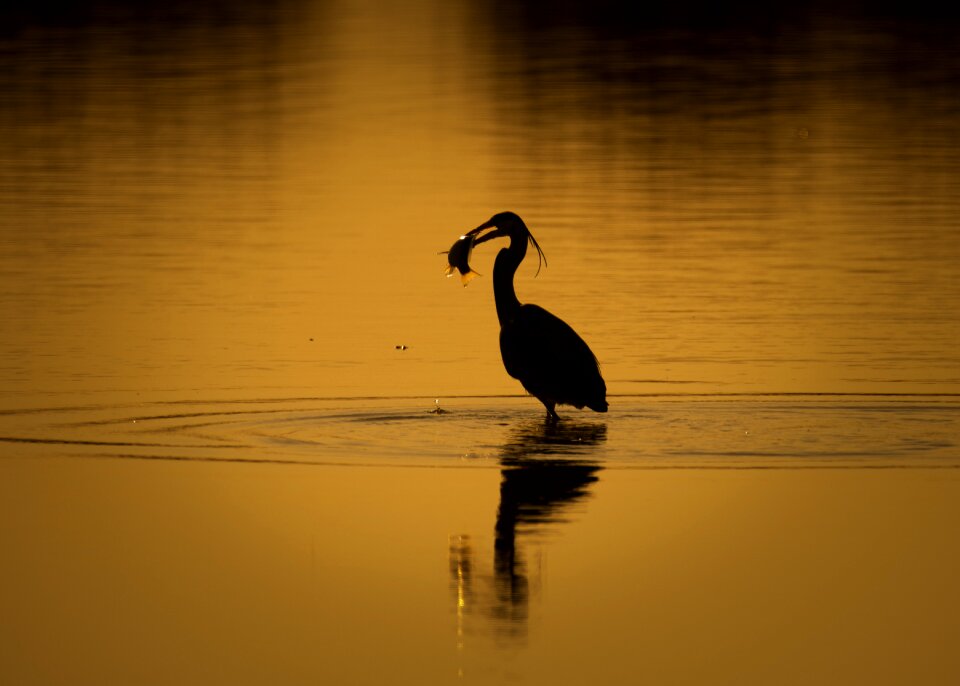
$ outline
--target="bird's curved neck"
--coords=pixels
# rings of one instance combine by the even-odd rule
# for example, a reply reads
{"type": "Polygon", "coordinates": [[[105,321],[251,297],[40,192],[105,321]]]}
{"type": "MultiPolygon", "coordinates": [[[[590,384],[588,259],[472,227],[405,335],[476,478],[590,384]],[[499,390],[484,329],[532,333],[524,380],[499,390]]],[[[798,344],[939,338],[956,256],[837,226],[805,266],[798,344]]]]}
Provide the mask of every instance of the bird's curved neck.
{"type": "Polygon", "coordinates": [[[527,242],[525,238],[521,239],[512,235],[510,245],[499,252],[495,261],[493,276],[495,301],[499,321],[502,326],[513,318],[520,307],[520,303],[516,295],[514,285],[514,277],[517,269],[524,257],[527,249],[527,242]]]}

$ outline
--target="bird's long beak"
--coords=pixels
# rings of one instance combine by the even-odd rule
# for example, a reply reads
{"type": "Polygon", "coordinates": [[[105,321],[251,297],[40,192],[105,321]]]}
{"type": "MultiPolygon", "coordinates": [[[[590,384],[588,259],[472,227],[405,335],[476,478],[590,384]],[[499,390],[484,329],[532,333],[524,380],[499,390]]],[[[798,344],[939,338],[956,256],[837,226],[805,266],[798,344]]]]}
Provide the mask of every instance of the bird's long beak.
{"type": "Polygon", "coordinates": [[[492,223],[488,221],[467,233],[468,236],[474,236],[480,234],[482,231],[493,228],[494,230],[477,237],[474,242],[474,246],[492,239],[506,235],[503,231],[492,223]]]}

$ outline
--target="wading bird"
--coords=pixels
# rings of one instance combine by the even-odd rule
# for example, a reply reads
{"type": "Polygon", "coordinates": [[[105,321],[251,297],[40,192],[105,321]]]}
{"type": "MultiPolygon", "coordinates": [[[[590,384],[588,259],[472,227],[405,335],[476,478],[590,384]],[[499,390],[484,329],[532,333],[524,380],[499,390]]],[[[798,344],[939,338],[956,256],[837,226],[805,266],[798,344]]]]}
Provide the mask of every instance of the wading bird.
{"type": "Polygon", "coordinates": [[[456,267],[465,277],[470,270],[466,260],[470,247],[495,238],[506,237],[510,239],[509,246],[500,250],[495,260],[493,276],[495,301],[500,327],[500,346],[503,363],[509,375],[519,380],[525,389],[543,403],[552,422],[559,419],[555,409],[558,404],[571,405],[581,410],[584,406],[598,412],[607,412],[606,387],[595,356],[583,339],[565,322],[537,305],[520,303],[514,290],[514,276],[527,251],[528,243],[535,247],[540,258],[545,258],[542,251],[521,218],[513,212],[502,212],[460,238],[468,242],[466,250],[451,249],[451,255],[457,254],[463,258],[456,265],[451,260],[451,268],[456,267]]]}

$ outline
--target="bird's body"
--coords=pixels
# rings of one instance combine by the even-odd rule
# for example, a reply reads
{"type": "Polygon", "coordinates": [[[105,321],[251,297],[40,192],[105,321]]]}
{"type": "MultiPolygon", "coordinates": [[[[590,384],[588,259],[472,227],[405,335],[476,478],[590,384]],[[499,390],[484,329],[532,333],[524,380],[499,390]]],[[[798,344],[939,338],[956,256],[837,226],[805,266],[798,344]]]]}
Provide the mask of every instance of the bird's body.
{"type": "Polygon", "coordinates": [[[598,412],[607,412],[606,390],[596,359],[589,347],[572,328],[560,319],[537,305],[525,304],[517,310],[515,316],[501,326],[500,339],[501,354],[507,373],[519,380],[525,389],[543,403],[552,417],[556,418],[555,405],[566,404],[581,409],[585,406],[598,412]]]}
{"type": "Polygon", "coordinates": [[[496,231],[476,239],[476,244],[498,237],[510,237],[510,244],[499,252],[494,265],[494,293],[500,327],[500,346],[503,363],[509,375],[519,380],[525,389],[543,403],[551,420],[559,419],[554,407],[559,403],[580,408],[587,407],[598,412],[607,412],[606,389],[597,360],[587,344],[567,323],[537,305],[520,303],[514,289],[514,275],[526,253],[528,242],[539,248],[523,221],[515,213],[505,212],[497,215],[474,231],[495,227],[496,231]]]}

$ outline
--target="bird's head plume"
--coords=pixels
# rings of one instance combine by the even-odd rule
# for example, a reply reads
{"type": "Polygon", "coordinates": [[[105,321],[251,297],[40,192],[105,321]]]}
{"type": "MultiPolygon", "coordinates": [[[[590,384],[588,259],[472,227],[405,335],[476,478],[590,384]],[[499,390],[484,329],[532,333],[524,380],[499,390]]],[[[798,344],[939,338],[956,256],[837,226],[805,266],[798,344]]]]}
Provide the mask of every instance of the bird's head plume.
{"type": "Polygon", "coordinates": [[[517,241],[528,241],[538,252],[538,267],[536,275],[538,275],[542,265],[547,266],[546,257],[539,245],[521,218],[513,212],[508,211],[496,214],[484,223],[467,233],[468,236],[477,236],[473,245],[478,245],[488,240],[500,237],[507,237],[517,241]],[[495,230],[479,235],[482,232],[489,229],[495,230]]]}

